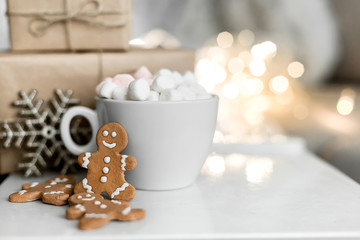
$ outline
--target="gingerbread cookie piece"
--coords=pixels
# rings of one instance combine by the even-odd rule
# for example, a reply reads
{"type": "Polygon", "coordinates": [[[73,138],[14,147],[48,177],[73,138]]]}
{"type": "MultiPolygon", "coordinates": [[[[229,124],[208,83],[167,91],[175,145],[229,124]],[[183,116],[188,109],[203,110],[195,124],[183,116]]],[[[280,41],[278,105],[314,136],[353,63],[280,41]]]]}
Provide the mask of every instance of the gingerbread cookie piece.
{"type": "Polygon", "coordinates": [[[63,205],[67,204],[67,200],[71,195],[73,191],[75,183],[75,179],[69,176],[61,175],[48,180],[44,183],[32,182],[34,183],[24,184],[21,191],[14,193],[9,196],[9,202],[26,202],[35,200],[40,199],[45,203],[56,205],[63,205]]]}
{"type": "Polygon", "coordinates": [[[133,221],[143,219],[145,216],[145,211],[142,209],[131,209],[128,202],[124,201],[110,200],[105,200],[101,195],[93,193],[80,193],[74,195],[70,197],[69,202],[70,207],[67,209],[66,214],[67,219],[80,219],[79,225],[79,229],[86,230],[98,228],[104,226],[108,222],[112,220],[129,221],[133,221]]]}
{"type": "Polygon", "coordinates": [[[128,155],[121,155],[120,153],[126,146],[128,142],[126,131],[120,124],[112,122],[104,125],[97,131],[97,142],[98,150],[92,153],[88,152],[79,155],[78,160],[79,165],[88,169],[87,176],[79,183],[75,187],[74,192],[77,193],[85,192],[92,193],[92,192],[100,194],[106,192],[111,199],[120,200],[131,200],[135,195],[136,189],[125,181],[124,172],[134,169],[137,164],[135,157],[128,155]]]}

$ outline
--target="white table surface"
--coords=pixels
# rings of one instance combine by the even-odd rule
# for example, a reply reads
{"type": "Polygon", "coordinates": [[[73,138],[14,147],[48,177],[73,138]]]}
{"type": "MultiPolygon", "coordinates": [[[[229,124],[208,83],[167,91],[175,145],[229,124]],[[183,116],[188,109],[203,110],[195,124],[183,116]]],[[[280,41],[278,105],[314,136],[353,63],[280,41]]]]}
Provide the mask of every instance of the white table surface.
{"type": "MultiPolygon", "coordinates": [[[[145,208],[147,215],[144,220],[133,222],[111,222],[104,227],[96,230],[82,231],[77,229],[78,220],[70,221],[65,218],[66,206],[54,206],[43,204],[39,201],[24,203],[11,203],[7,200],[10,193],[20,190],[20,186],[24,183],[42,179],[26,179],[19,175],[11,175],[0,186],[0,239],[150,239],[360,239],[360,188],[357,183],[311,154],[305,152],[297,155],[247,156],[238,154],[226,155],[213,155],[209,157],[198,180],[188,188],[172,191],[139,191],[131,202],[132,208],[145,208]]],[[[43,179],[51,176],[47,175],[43,179]]]]}

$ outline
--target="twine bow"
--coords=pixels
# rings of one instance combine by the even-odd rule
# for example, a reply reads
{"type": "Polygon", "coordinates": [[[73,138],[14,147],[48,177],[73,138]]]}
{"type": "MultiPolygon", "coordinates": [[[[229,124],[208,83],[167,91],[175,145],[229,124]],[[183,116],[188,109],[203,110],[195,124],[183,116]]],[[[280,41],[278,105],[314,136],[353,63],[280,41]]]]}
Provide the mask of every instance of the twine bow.
{"type": "Polygon", "coordinates": [[[65,7],[65,11],[63,12],[46,11],[42,12],[31,12],[21,13],[11,12],[7,14],[10,16],[29,16],[34,17],[29,21],[28,30],[30,34],[36,37],[42,37],[52,25],[65,22],[65,26],[67,43],[70,49],[74,49],[72,47],[70,35],[70,24],[72,21],[76,22],[80,22],[89,25],[97,27],[122,27],[128,22],[128,18],[124,18],[120,20],[116,21],[108,22],[109,21],[96,20],[95,17],[102,15],[119,15],[124,13],[117,11],[104,11],[103,6],[99,0],[87,0],[82,3],[78,9],[71,11],[70,8],[70,0],[64,0],[65,7]],[[86,8],[92,4],[96,7],[92,10],[86,10],[86,8]]]}

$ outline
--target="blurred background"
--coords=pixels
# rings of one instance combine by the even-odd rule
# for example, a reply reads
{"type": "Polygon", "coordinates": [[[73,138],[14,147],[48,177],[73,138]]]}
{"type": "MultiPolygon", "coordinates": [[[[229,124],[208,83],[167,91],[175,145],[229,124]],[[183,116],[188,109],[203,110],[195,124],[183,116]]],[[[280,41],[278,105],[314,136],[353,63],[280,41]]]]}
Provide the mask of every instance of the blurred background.
{"type": "MultiPolygon", "coordinates": [[[[358,45],[360,34],[357,29],[359,1],[321,0],[314,1],[306,0],[181,0],[155,0],[147,1],[133,0],[133,36],[130,44],[135,48],[190,48],[196,50],[197,59],[195,69],[200,82],[207,90],[220,96],[221,100],[218,126],[215,136],[215,143],[233,143],[256,144],[287,141],[299,137],[305,140],[307,148],[338,168],[357,181],[360,182],[360,144],[360,114],[358,101],[360,69],[357,65],[360,60],[360,53],[358,45]]],[[[5,1],[0,1],[0,50],[5,51],[9,50],[9,40],[5,1]]]]}

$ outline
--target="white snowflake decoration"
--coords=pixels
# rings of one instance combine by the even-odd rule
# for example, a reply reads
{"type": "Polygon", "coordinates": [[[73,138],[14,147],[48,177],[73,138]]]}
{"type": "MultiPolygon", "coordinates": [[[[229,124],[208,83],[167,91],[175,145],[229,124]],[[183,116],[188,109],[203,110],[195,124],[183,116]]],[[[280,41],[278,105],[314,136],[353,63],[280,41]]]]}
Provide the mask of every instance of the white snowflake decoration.
{"type": "Polygon", "coordinates": [[[76,162],[76,157],[66,150],[60,137],[60,131],[59,127],[62,116],[69,107],[79,103],[78,99],[71,98],[72,94],[71,89],[63,93],[60,89],[56,89],[55,94],[58,98],[51,99],[49,104],[41,111],[44,101],[41,99],[34,100],[38,92],[34,89],[27,94],[23,91],[19,92],[20,99],[14,102],[15,107],[20,107],[19,114],[22,118],[9,122],[2,122],[2,127],[5,131],[0,131],[0,139],[5,139],[3,145],[6,149],[12,145],[19,148],[25,144],[27,152],[24,153],[24,158],[29,160],[26,162],[19,163],[18,167],[25,170],[25,178],[34,174],[40,176],[41,170],[47,168],[47,159],[51,159],[54,166],[62,166],[61,174],[65,174],[70,169],[74,169],[76,162]]]}

